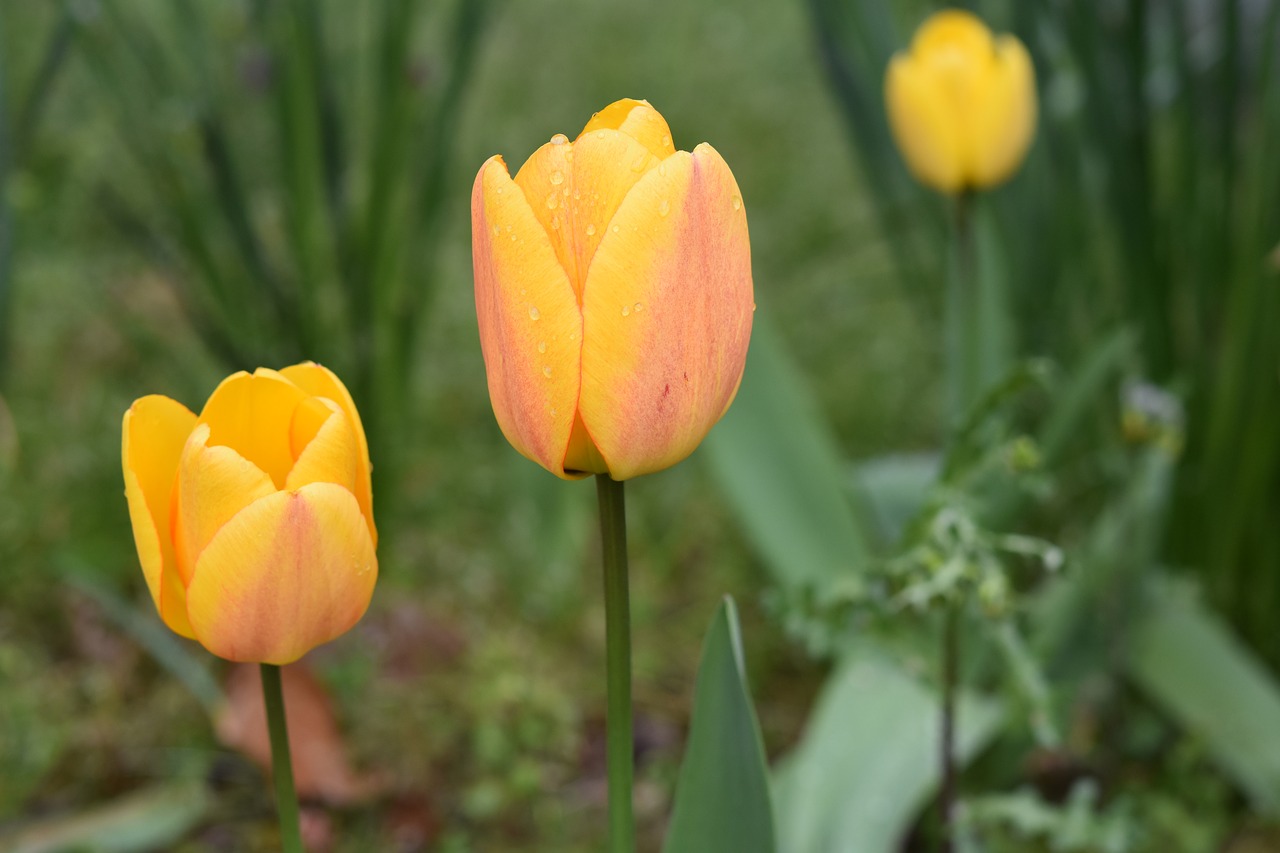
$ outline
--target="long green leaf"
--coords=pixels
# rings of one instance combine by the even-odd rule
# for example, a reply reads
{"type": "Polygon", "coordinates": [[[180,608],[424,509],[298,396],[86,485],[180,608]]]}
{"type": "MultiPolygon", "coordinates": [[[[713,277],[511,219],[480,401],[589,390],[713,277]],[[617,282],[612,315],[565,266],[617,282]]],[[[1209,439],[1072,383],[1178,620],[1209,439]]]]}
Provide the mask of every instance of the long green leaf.
{"type": "Polygon", "coordinates": [[[742,526],[778,583],[788,586],[819,583],[848,572],[869,555],[867,540],[843,482],[844,460],[802,376],[762,313],[757,315],[745,376],[733,407],[704,444],[704,452],[742,526]]]}
{"type": "MultiPolygon", "coordinates": [[[[911,823],[936,788],[938,777],[939,700],[931,690],[893,664],[865,650],[849,655],[830,678],[821,695],[801,743],[777,770],[774,790],[778,807],[780,847],[790,853],[893,853],[911,823]]],[[[996,735],[1004,712],[999,702],[963,693],[958,704],[957,756],[963,766],[996,735]]]]}
{"type": "Polygon", "coordinates": [[[1222,622],[1189,595],[1179,594],[1167,585],[1156,586],[1131,637],[1126,669],[1135,682],[1186,729],[1201,738],[1216,762],[1246,792],[1256,809],[1280,815],[1280,687],[1259,661],[1222,622]]]}
{"type": "Polygon", "coordinates": [[[674,811],[664,849],[665,853],[771,853],[777,848],[767,766],[760,732],[747,683],[737,610],[731,597],[726,596],[718,609],[706,637],[698,676],[689,738],[677,786],[674,811]]]}
{"type": "Polygon", "coordinates": [[[66,853],[70,851],[93,851],[97,853],[138,853],[162,849],[173,849],[176,842],[205,816],[212,805],[212,799],[201,782],[181,782],[157,786],[132,793],[82,813],[49,817],[0,835],[0,848],[11,853],[66,853]]]}

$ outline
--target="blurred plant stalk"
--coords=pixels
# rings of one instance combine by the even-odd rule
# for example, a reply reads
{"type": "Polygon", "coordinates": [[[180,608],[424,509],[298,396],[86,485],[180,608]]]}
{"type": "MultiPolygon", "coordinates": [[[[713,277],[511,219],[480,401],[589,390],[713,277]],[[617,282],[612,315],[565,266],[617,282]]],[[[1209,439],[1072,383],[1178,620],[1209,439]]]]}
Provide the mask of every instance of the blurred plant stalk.
{"type": "Polygon", "coordinates": [[[356,6],[297,0],[210,5],[191,1],[141,4],[105,0],[85,39],[87,56],[129,155],[103,189],[103,205],[116,224],[164,268],[202,341],[232,369],[311,358],[345,375],[366,422],[379,464],[378,496],[384,510],[395,500],[403,436],[411,417],[414,347],[430,306],[440,219],[460,112],[491,6],[482,0],[461,0],[430,10],[420,0],[385,0],[356,6]]]}

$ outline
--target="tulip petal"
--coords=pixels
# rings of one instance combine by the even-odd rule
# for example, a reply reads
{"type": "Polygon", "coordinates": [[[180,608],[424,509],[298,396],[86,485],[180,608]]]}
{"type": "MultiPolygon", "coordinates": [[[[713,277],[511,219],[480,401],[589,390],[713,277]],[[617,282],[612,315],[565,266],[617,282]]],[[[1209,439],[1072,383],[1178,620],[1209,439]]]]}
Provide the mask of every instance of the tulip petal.
{"type": "Polygon", "coordinates": [[[953,193],[963,189],[967,177],[968,145],[959,123],[960,119],[956,108],[945,96],[955,88],[938,78],[937,70],[927,66],[911,55],[897,54],[891,61],[885,78],[885,98],[891,129],[908,167],[921,182],[944,192],[953,193]]]}
{"type": "Polygon", "coordinates": [[[645,100],[622,99],[611,104],[594,115],[584,128],[581,135],[587,135],[593,131],[601,129],[619,130],[642,144],[659,160],[665,159],[676,151],[669,127],[664,117],[645,100]]]}
{"type": "Polygon", "coordinates": [[[980,18],[967,10],[956,8],[945,8],[929,16],[912,37],[911,51],[918,56],[934,55],[947,51],[958,51],[963,54],[966,62],[985,62],[990,55],[992,48],[992,36],[990,30],[980,18]]]}
{"type": "Polygon", "coordinates": [[[581,417],[613,478],[621,480],[668,467],[691,453],[729,405],[741,378],[754,309],[747,222],[738,185],[720,155],[705,142],[691,154],[679,151],[636,184],[618,210],[596,255],[584,288],[581,417]]]}
{"type": "Polygon", "coordinates": [[[328,483],[313,483],[293,492],[275,492],[249,505],[221,529],[201,554],[188,590],[188,610],[197,639],[214,654],[233,661],[286,664],[350,629],[367,609],[378,572],[373,543],[357,500],[346,488],[328,483]]]}
{"type": "Polygon", "coordinates": [[[579,394],[579,360],[582,330],[581,314],[573,289],[547,234],[520,190],[510,178],[500,157],[485,162],[476,178],[472,194],[473,254],[477,318],[492,407],[503,434],[517,451],[562,477],[567,477],[562,466],[579,394]]]}
{"type": "MultiPolygon", "coordinates": [[[[336,403],[328,402],[329,415],[310,442],[306,445],[286,481],[285,488],[295,490],[314,482],[327,482],[343,486],[354,493],[359,464],[358,447],[356,435],[345,414],[336,403]]],[[[305,407],[300,405],[298,412],[302,412],[305,407]]]]}
{"type": "Polygon", "coordinates": [[[251,503],[277,491],[272,479],[258,467],[230,447],[209,444],[211,434],[210,425],[201,423],[194,429],[184,448],[178,471],[175,537],[179,571],[188,588],[202,551],[224,525],[251,503]]]}
{"type": "Polygon", "coordinates": [[[131,523],[146,583],[163,621],[174,631],[186,637],[193,636],[186,614],[185,591],[178,573],[171,533],[171,497],[183,447],[196,422],[196,416],[180,403],[159,394],[138,399],[124,415],[122,431],[123,471],[131,523]]]}
{"type": "MultiPolygon", "coordinates": [[[[372,509],[371,464],[367,439],[358,411],[350,394],[345,386],[331,370],[310,361],[282,369],[280,374],[310,395],[328,399],[338,404],[346,415],[355,432],[359,459],[364,461],[357,470],[357,480],[354,492],[369,525],[370,531],[376,546],[377,536],[372,509]]],[[[317,431],[328,415],[316,412],[320,417],[315,424],[317,431]]],[[[296,460],[304,443],[292,449],[296,460]]]]}
{"type": "Polygon", "coordinates": [[[278,488],[282,488],[294,463],[290,430],[295,410],[308,396],[303,390],[275,370],[260,369],[252,375],[242,372],[233,375],[222,382],[210,397],[199,418],[199,423],[207,423],[212,431],[208,444],[229,447],[266,473],[278,488]]]}
{"type": "Polygon", "coordinates": [[[996,50],[986,62],[987,73],[981,84],[983,97],[974,100],[968,119],[971,138],[973,184],[979,186],[991,186],[1005,181],[1020,165],[1034,136],[1037,107],[1033,64],[1027,50],[1016,37],[1002,36],[996,40],[996,50]]]}
{"type": "Polygon", "coordinates": [[[542,224],[580,304],[582,287],[596,251],[615,212],[633,185],[660,162],[645,145],[620,130],[602,128],[580,136],[574,143],[550,142],[538,149],[513,178],[524,194],[533,213],[542,224]]]}

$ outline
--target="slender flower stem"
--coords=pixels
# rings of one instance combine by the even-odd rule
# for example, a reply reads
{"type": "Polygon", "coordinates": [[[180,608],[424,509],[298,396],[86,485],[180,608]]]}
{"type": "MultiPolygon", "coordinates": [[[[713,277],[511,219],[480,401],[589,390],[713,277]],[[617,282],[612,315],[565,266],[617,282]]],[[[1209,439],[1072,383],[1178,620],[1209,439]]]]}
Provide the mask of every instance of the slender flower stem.
{"type": "Polygon", "coordinates": [[[286,853],[304,853],[300,834],[298,805],[294,787],[280,670],[280,666],[263,663],[260,668],[272,755],[273,774],[281,836],[282,850],[286,853]]]}
{"type": "Polygon", "coordinates": [[[939,802],[940,822],[941,826],[939,849],[942,853],[951,853],[954,845],[954,811],[956,796],[956,771],[954,750],[959,649],[959,633],[958,628],[960,605],[956,602],[949,602],[945,605],[942,639],[942,697],[940,751],[941,779],[939,802]]]}
{"type": "Polygon", "coordinates": [[[982,320],[974,272],[974,256],[972,242],[972,196],[967,190],[954,198],[952,233],[946,291],[945,334],[948,405],[948,414],[953,424],[961,422],[969,407],[977,397],[982,379],[981,348],[983,344],[981,324],[982,320]]]}
{"type": "Polygon", "coordinates": [[[633,747],[631,693],[630,623],[624,492],[623,483],[612,480],[606,473],[596,477],[599,504],[603,557],[606,622],[607,692],[606,730],[610,851],[614,853],[632,853],[634,849],[634,823],[632,811],[633,747]]]}

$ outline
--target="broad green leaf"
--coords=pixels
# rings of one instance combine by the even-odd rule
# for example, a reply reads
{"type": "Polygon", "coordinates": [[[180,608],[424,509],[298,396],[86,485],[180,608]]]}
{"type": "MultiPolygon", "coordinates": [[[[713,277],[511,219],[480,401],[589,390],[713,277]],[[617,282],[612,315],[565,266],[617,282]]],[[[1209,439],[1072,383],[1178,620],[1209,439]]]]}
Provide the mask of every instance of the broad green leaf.
{"type": "Polygon", "coordinates": [[[704,452],[742,526],[777,583],[786,586],[823,582],[848,571],[868,555],[868,545],[842,479],[845,463],[799,369],[791,361],[782,342],[762,314],[757,314],[743,383],[731,409],[704,442],[704,452]]]}
{"type": "Polygon", "coordinates": [[[64,853],[68,851],[94,851],[98,853],[130,853],[174,848],[176,842],[205,816],[212,803],[202,782],[179,782],[154,787],[135,792],[84,812],[44,818],[8,833],[0,834],[0,848],[11,853],[64,853]]]}
{"type": "Polygon", "coordinates": [[[865,495],[881,541],[886,544],[897,543],[907,525],[919,513],[939,475],[942,460],[937,452],[921,452],[886,455],[867,460],[856,465],[853,478],[855,489],[865,495]]]}
{"type": "Polygon", "coordinates": [[[706,637],[697,680],[690,734],[676,790],[674,811],[664,849],[665,853],[771,853],[777,848],[767,766],[758,724],[747,683],[737,612],[733,600],[726,596],[716,613],[706,637]]]}
{"type": "MultiPolygon", "coordinates": [[[[863,650],[846,657],[827,682],[801,742],[775,773],[775,793],[778,806],[780,847],[790,853],[893,853],[918,812],[934,793],[938,778],[939,701],[931,690],[893,664],[863,650]]],[[[1000,703],[962,692],[957,709],[957,757],[963,766],[997,733],[1003,714],[1000,703]]]]}
{"type": "Polygon", "coordinates": [[[1190,732],[1202,740],[1219,766],[1246,792],[1256,809],[1280,814],[1280,688],[1253,653],[1239,642],[1226,625],[1189,595],[1176,593],[1167,583],[1156,588],[1133,631],[1127,661],[1128,674],[1160,706],[1190,732]]]}

